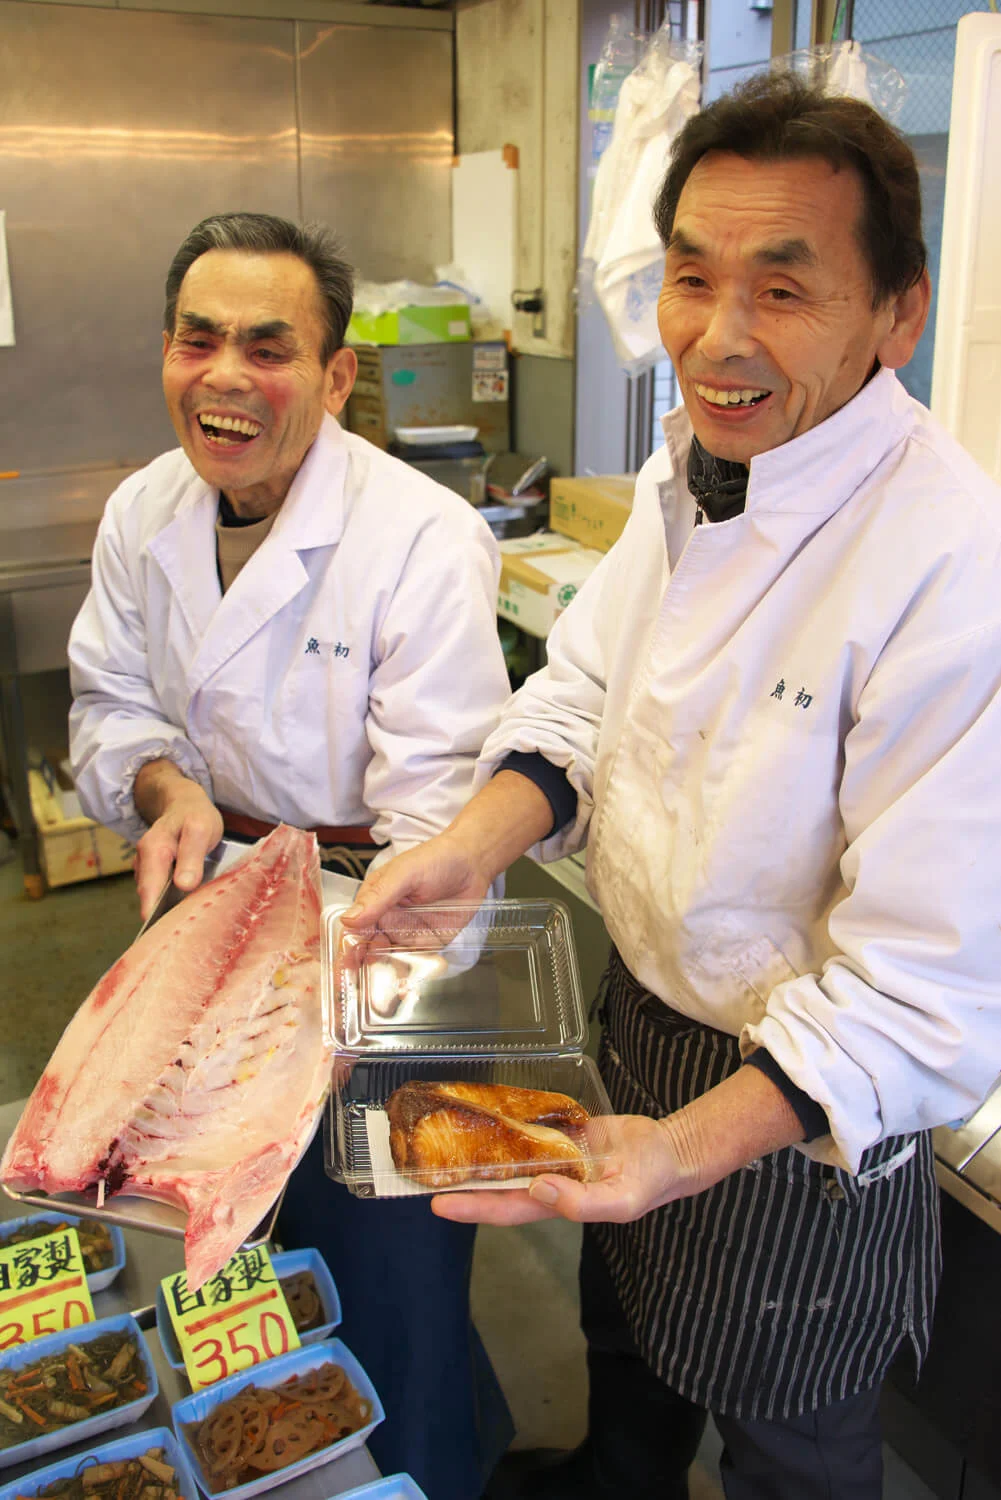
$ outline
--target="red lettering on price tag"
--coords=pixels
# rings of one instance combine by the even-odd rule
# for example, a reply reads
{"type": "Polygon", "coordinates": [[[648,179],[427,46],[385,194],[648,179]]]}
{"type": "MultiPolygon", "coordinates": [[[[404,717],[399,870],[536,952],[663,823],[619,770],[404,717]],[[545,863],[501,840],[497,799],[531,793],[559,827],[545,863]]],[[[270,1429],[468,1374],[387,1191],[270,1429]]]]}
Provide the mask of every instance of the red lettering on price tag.
{"type": "Polygon", "coordinates": [[[92,1321],[94,1314],[76,1228],[58,1230],[40,1239],[16,1243],[0,1249],[0,1350],[92,1321]]]}
{"type": "Polygon", "coordinates": [[[260,1247],[238,1252],[226,1266],[196,1293],[189,1292],[183,1272],[164,1279],[161,1284],[192,1388],[200,1389],[236,1372],[300,1346],[294,1322],[274,1272],[267,1250],[260,1247]]]}

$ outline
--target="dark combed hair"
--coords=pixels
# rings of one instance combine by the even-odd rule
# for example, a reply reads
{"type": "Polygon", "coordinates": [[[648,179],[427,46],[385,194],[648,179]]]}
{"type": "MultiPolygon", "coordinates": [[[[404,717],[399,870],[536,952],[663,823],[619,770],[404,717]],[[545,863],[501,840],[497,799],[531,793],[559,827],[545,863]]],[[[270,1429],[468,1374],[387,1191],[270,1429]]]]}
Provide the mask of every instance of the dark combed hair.
{"type": "Polygon", "coordinates": [[[230,250],[264,254],[292,254],[308,265],[315,275],[325,318],[326,332],[320,354],[324,366],[343,343],[353,306],[353,269],[341,256],[339,246],[330,232],[321,225],[300,225],[267,213],[234,212],[213,215],[203,220],[191,230],[174,256],[167,275],[165,290],[164,329],[170,336],[174,332],[178,294],[185,275],[195,260],[211,250],[230,250]]]}
{"type": "Polygon", "coordinates": [[[667,173],[654,206],[654,220],[664,246],[668,246],[682,189],[699,160],[710,152],[730,152],[750,160],[768,161],[820,157],[837,170],[853,167],[861,182],[864,203],[857,234],[870,268],[874,307],[916,285],[926,267],[927,253],[922,233],[920,182],[914,154],[899,133],[872,107],[851,97],[826,95],[790,73],[777,72],[756,75],[713,102],[688,121],[675,139],[667,173]]]}

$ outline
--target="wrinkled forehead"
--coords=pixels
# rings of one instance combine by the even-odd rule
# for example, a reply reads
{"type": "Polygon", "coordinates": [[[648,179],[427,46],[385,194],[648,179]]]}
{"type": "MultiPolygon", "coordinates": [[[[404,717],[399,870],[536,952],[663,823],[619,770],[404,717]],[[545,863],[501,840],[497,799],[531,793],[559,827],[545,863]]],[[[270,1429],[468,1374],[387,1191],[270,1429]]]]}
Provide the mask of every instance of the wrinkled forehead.
{"type": "Polygon", "coordinates": [[[821,269],[829,262],[863,262],[859,229],[864,204],[861,181],[852,167],[836,168],[824,159],[815,156],[760,160],[723,152],[706,154],[695,166],[681,190],[668,247],[669,255],[730,254],[766,268],[821,269]]]}
{"type": "Polygon", "coordinates": [[[319,347],[325,331],[322,300],[314,272],[304,261],[291,254],[267,254],[229,250],[211,250],[198,257],[187,270],[179,290],[175,315],[178,325],[206,319],[241,337],[256,327],[279,325],[289,334],[319,347]]]}

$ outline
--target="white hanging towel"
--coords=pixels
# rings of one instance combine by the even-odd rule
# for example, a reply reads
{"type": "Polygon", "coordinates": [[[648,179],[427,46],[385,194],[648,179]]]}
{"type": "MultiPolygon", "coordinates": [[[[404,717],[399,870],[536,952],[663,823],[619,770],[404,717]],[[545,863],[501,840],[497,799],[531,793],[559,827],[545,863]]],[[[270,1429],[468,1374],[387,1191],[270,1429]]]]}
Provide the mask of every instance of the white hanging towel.
{"type": "Polygon", "coordinates": [[[653,223],[653,203],[663,180],[673,139],[682,126],[698,109],[700,83],[697,69],[677,56],[663,34],[657,34],[637,68],[622,83],[610,144],[601,158],[595,180],[590,223],[582,257],[581,284],[591,283],[610,327],[618,361],[632,374],[664,357],[656,320],[656,305],[663,274],[664,251],[653,223]]]}

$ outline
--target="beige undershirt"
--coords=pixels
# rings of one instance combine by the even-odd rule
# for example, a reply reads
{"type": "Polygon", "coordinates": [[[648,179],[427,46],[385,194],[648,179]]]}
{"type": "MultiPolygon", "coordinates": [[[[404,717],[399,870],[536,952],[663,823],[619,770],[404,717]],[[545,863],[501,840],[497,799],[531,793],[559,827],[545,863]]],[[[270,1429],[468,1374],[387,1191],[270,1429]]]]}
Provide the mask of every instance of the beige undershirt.
{"type": "Polygon", "coordinates": [[[265,539],[273,525],[278,511],[255,523],[244,526],[225,526],[219,518],[216,522],[217,554],[222,591],[226,592],[246,563],[265,539]]]}

